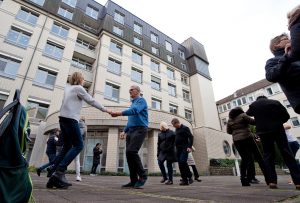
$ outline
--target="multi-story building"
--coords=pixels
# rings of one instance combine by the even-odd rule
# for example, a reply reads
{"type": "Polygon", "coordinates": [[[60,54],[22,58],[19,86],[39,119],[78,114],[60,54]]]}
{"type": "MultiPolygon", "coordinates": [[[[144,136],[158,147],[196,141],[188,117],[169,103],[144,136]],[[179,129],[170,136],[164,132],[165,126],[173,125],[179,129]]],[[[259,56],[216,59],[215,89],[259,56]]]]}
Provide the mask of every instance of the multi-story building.
{"type": "MultiPolygon", "coordinates": [[[[104,6],[92,0],[5,0],[0,2],[0,84],[0,108],[11,102],[15,89],[21,89],[21,102],[27,106],[32,128],[32,137],[35,142],[34,146],[30,153],[30,165],[38,165],[47,160],[44,154],[46,140],[53,129],[59,127],[58,120],[59,111],[65,87],[71,74],[76,71],[83,73],[85,80],[84,86],[89,93],[105,106],[115,110],[120,110],[130,106],[129,87],[133,84],[139,85],[142,90],[142,95],[148,103],[149,109],[149,130],[148,135],[140,152],[144,166],[151,172],[159,171],[156,161],[157,136],[159,132],[159,122],[164,121],[169,123],[173,117],[177,117],[194,132],[195,140],[195,146],[197,150],[194,155],[200,166],[202,172],[208,171],[209,158],[223,158],[232,156],[230,152],[231,137],[220,130],[206,54],[203,45],[191,37],[180,44],[171,38],[115,3],[109,0],[104,6]]],[[[124,156],[125,145],[124,141],[118,139],[119,132],[123,129],[127,121],[127,117],[114,118],[89,106],[85,105],[81,112],[86,119],[88,131],[82,156],[83,170],[90,170],[92,157],[92,149],[98,141],[102,143],[104,152],[101,159],[101,169],[108,171],[121,171],[126,170],[126,162],[124,156]]]]}
{"type": "MultiPolygon", "coordinates": [[[[222,131],[226,132],[226,125],[229,118],[228,114],[231,109],[235,107],[240,106],[245,111],[247,111],[251,103],[256,100],[256,95],[261,95],[262,93],[269,98],[280,101],[287,109],[288,113],[290,114],[290,118],[288,122],[292,127],[290,131],[300,142],[300,128],[299,115],[295,113],[285,95],[282,91],[278,83],[271,83],[265,79],[261,80],[238,90],[233,94],[226,97],[216,102],[218,110],[219,116],[219,120],[221,127],[222,131]]],[[[296,157],[299,158],[299,152],[296,157]]]]}

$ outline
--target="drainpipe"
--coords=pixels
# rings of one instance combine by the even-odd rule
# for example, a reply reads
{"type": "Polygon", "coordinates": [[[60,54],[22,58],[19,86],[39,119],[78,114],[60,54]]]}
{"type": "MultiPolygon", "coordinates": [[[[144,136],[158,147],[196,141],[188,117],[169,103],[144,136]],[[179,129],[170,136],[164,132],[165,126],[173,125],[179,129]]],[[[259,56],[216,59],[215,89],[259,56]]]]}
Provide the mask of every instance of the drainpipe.
{"type": "Polygon", "coordinates": [[[29,70],[31,66],[33,59],[33,58],[35,54],[39,43],[43,32],[45,27],[45,25],[49,15],[49,13],[47,13],[46,18],[45,20],[41,31],[36,45],[35,47],[32,55],[27,69],[23,80],[22,84],[20,88],[20,93],[21,93],[24,86],[24,84],[28,75],[29,70]]]}
{"type": "Polygon", "coordinates": [[[97,56],[97,62],[94,78],[94,82],[92,94],[93,98],[95,95],[95,89],[97,78],[98,69],[100,65],[100,61],[99,56],[100,58],[100,53],[101,39],[100,41],[101,37],[101,35],[100,33],[99,40],[99,50],[97,56]]]}

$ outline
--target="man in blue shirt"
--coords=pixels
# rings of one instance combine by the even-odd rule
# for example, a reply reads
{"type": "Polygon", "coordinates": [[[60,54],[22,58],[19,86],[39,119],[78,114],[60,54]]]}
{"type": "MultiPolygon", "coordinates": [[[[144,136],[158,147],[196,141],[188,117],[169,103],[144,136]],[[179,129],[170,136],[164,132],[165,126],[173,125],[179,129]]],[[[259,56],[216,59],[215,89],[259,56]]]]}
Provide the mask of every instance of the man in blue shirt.
{"type": "Polygon", "coordinates": [[[130,182],[122,186],[124,188],[138,188],[142,187],[145,183],[147,179],[147,175],[144,169],[140,158],[138,152],[142,145],[147,134],[148,124],[148,107],[145,99],[140,96],[140,86],[132,85],[129,90],[130,95],[132,104],[129,108],[121,112],[111,112],[112,117],[123,116],[128,116],[128,122],[123,131],[120,135],[120,139],[126,139],[126,156],[130,174],[130,182]]]}

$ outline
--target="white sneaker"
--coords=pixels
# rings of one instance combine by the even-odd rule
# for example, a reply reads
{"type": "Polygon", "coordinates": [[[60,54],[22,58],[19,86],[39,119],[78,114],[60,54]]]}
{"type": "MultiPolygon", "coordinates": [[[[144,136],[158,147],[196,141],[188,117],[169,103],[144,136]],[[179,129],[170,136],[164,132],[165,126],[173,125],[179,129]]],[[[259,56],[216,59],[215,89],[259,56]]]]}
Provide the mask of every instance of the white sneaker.
{"type": "Polygon", "coordinates": [[[90,176],[96,176],[96,174],[90,174],[90,176]]]}
{"type": "Polygon", "coordinates": [[[81,177],[79,176],[77,176],[76,179],[76,181],[82,181],[81,177]]]}

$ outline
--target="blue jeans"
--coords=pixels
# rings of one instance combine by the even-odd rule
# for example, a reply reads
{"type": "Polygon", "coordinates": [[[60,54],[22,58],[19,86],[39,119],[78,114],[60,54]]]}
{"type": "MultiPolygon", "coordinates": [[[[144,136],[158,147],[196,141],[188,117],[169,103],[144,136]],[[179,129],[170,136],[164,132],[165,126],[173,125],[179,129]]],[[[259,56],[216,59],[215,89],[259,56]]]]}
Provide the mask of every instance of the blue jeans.
{"type": "Polygon", "coordinates": [[[192,178],[192,174],[189,167],[187,162],[188,156],[187,148],[183,148],[177,147],[177,157],[179,168],[183,182],[187,182],[189,178],[192,178]]]}
{"type": "Polygon", "coordinates": [[[39,167],[40,170],[43,170],[47,168],[54,163],[56,156],[56,154],[47,154],[49,161],[49,162],[39,167]]]}
{"type": "Polygon", "coordinates": [[[299,149],[299,145],[298,141],[294,141],[292,142],[288,142],[290,148],[294,156],[295,157],[297,153],[297,152],[299,149]]]}
{"type": "Polygon", "coordinates": [[[81,151],[83,148],[83,139],[81,134],[80,131],[79,125],[77,120],[72,119],[63,117],[59,117],[59,121],[62,134],[63,141],[63,145],[61,151],[57,157],[55,161],[55,165],[57,166],[58,165],[57,169],[63,172],[67,170],[67,167],[81,151]]]}

